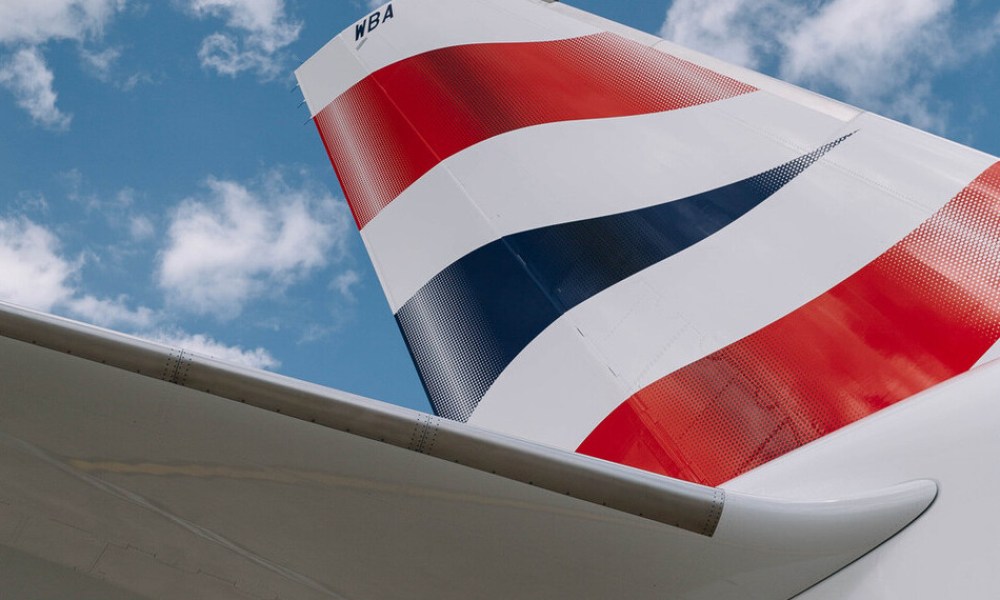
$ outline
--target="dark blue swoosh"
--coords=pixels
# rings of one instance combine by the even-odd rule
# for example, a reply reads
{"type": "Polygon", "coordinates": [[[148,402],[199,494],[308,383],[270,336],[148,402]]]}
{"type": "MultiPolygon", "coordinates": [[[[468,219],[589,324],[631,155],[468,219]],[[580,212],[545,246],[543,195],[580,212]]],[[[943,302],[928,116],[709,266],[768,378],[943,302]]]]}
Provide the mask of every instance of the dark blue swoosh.
{"type": "Polygon", "coordinates": [[[437,415],[465,422],[501,372],[540,333],[566,311],[615,284],[707,238],[752,210],[846,139],[851,133],[806,155],[748,179],[690,197],[618,214],[554,225],[506,236],[475,250],[442,270],[401,307],[395,315],[437,415]]]}

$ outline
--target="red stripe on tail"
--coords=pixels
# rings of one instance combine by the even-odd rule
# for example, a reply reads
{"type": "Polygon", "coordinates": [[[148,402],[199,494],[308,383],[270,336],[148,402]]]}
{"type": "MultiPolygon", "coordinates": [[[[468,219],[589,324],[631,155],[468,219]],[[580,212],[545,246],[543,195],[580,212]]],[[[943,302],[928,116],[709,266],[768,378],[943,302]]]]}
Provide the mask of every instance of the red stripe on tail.
{"type": "Polygon", "coordinates": [[[683,108],[752,92],[755,88],[696,65],[608,32],[584,37],[548,42],[475,44],[445,48],[418,55],[378,70],[351,88],[318,113],[315,119],[358,225],[361,229],[403,190],[444,159],[483,140],[516,129],[550,122],[638,115],[683,108]]]}
{"type": "Polygon", "coordinates": [[[582,453],[703,484],[716,486],[803,445],[970,369],[1000,337],[1000,163],[991,167],[917,229],[871,263],[823,295],[764,328],[657,381],[631,397],[603,421],[577,450],[582,453]]]}

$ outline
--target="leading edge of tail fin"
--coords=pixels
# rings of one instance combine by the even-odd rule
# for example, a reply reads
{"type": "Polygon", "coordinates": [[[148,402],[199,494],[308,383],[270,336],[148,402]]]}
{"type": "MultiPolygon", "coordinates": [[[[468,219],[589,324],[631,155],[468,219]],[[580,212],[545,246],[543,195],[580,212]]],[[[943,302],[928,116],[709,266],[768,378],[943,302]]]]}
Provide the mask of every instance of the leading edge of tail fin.
{"type": "Polygon", "coordinates": [[[1000,338],[1000,319],[981,306],[997,304],[985,273],[1000,260],[989,248],[995,233],[988,218],[1000,205],[995,158],[673,46],[564,6],[533,0],[393,0],[338,36],[296,72],[388,299],[437,413],[504,433],[714,486],[970,368],[1000,338]],[[944,330],[957,331],[962,352],[941,340],[944,330]],[[846,354],[858,359],[829,366],[822,357],[846,354]]]}

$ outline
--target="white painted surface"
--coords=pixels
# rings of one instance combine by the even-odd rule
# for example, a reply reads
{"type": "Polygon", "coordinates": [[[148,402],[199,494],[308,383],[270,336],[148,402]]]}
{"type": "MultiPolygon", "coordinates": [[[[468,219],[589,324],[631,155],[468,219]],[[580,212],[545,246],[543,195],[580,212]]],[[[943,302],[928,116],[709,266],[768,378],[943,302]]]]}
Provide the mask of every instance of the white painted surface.
{"type": "MultiPolygon", "coordinates": [[[[633,117],[556,123],[521,129],[484,141],[442,162],[391,202],[364,228],[363,235],[376,263],[394,313],[433,276],[469,252],[503,236],[548,225],[623,212],[711,190],[779,166],[846,133],[859,132],[830,155],[829,161],[840,168],[834,179],[815,186],[831,203],[814,214],[775,215],[786,223],[816,217],[835,209],[855,211],[837,216],[856,221],[854,227],[866,227],[870,210],[877,212],[897,200],[902,212],[912,203],[919,210],[935,208],[993,163],[993,157],[868,113],[846,125],[768,94],[756,93],[687,109],[633,117]],[[860,182],[872,190],[858,188],[860,182]]],[[[799,178],[813,178],[809,171],[799,178]]],[[[881,217],[892,221],[893,213],[881,217]]]]}
{"type": "MultiPolygon", "coordinates": [[[[393,18],[365,34],[363,46],[356,38],[355,25],[350,26],[297,69],[296,76],[313,117],[337,97],[372,72],[406,58],[440,48],[473,43],[546,41],[564,39],[598,33],[598,29],[577,20],[567,18],[547,9],[545,3],[529,0],[436,0],[429,2],[418,0],[393,0],[393,18]]],[[[384,7],[378,10],[384,15],[384,7]]]]}
{"type": "Polygon", "coordinates": [[[182,599],[197,598],[410,599],[607,598],[611,597],[701,599],[787,598],[850,561],[916,517],[934,496],[934,485],[916,484],[863,491],[862,496],[778,501],[730,493],[717,538],[707,537],[501,478],[489,474],[51,350],[0,337],[0,379],[8,385],[0,399],[0,553],[0,594],[6,596],[29,588],[31,600],[182,599]]]}
{"type": "MultiPolygon", "coordinates": [[[[742,103],[767,102],[769,123],[744,119],[731,140],[748,140],[751,150],[708,171],[704,156],[727,156],[722,137],[694,141],[691,152],[705,151],[701,162],[688,168],[691,179],[645,180],[641,169],[663,166],[646,155],[660,150],[600,153],[619,135],[628,137],[628,123],[671,117],[661,115],[608,121],[597,148],[585,144],[606,122],[555,124],[519,131],[479,144],[445,162],[413,186],[364,233],[395,310],[428,278],[460,255],[507,232],[622,210],[594,205],[611,190],[674,189],[733,177],[772,158],[790,133],[793,147],[809,139],[801,122],[780,131],[782,118],[806,113],[805,121],[855,136],[765,204],[714,237],[594,297],[545,330],[499,377],[471,421],[513,435],[572,449],[607,413],[633,392],[668,373],[754,331],[829,289],[910,232],[997,159],[791,86],[554,3],[544,9],[600,29],[614,31],[760,88],[762,93],[705,107],[704,113],[742,103]],[[587,180],[584,175],[613,164],[605,181],[587,180]],[[538,197],[524,191],[544,188],[546,207],[529,210],[538,197]],[[444,243],[433,243],[463,227],[467,228],[444,243]],[[407,239],[400,252],[388,240],[407,239]],[[510,164],[526,176],[513,179],[510,164]],[[434,214],[436,192],[443,212],[434,214]]],[[[1000,452],[1000,362],[994,361],[802,448],[726,484],[729,491],[804,499],[844,497],[927,477],[940,482],[940,496],[924,518],[870,554],[799,597],[806,600],[993,597],[1000,588],[1000,522],[980,500],[1000,493],[1000,471],[992,464],[1000,452]]],[[[604,588],[607,576],[592,587],[558,589],[557,594],[581,598],[590,593],[617,596],[637,592],[621,588],[674,568],[693,578],[705,567],[701,552],[688,546],[680,555],[648,544],[642,534],[602,531],[601,560],[576,562],[577,580],[563,585],[583,584],[592,568],[614,574],[615,589],[604,588]],[[627,567],[617,561],[639,548],[643,556],[627,567]]],[[[547,538],[545,555],[567,560],[592,531],[585,525],[575,533],[572,550],[557,536],[547,538]]],[[[352,73],[307,96],[314,113],[360,75],[352,73]]],[[[713,598],[737,589],[703,581],[698,593],[713,598]]],[[[615,199],[632,208],[654,202],[639,194],[615,199]]],[[[372,38],[373,56],[392,56],[388,42],[372,38]]],[[[784,575],[758,571],[750,575],[777,584],[784,575]]],[[[679,112],[688,124],[701,108],[679,112]]],[[[724,521],[719,534],[741,529],[724,521]]],[[[641,146],[652,128],[632,139],[641,146]]],[[[754,523],[749,510],[738,522],[754,523]]],[[[550,533],[556,526],[551,519],[543,526],[550,533]]],[[[353,46],[335,51],[352,54],[353,46]]],[[[847,518],[845,528],[859,525],[847,518]]]]}
{"type": "Polygon", "coordinates": [[[378,262],[394,312],[433,276],[466,254],[502,236],[544,226],[622,212],[683,198],[751,177],[808,153],[844,133],[842,123],[773,97],[756,93],[699,106],[656,114],[609,119],[563,122],[524,128],[479,143],[443,161],[383,209],[362,231],[378,262]]]}
{"type": "Polygon", "coordinates": [[[981,366],[1000,358],[1000,341],[999,341],[991,347],[976,364],[975,366],[981,366]]]}
{"type": "Polygon", "coordinates": [[[798,600],[992,598],[1000,592],[1000,543],[1000,520],[992,513],[989,498],[1000,492],[1000,468],[996,465],[1000,450],[1000,364],[994,361],[819,440],[725,484],[725,489],[755,494],[766,493],[790,498],[829,494],[847,494],[907,479],[930,478],[939,482],[940,494],[930,510],[911,527],[857,562],[801,596],[798,600]]]}
{"type": "Polygon", "coordinates": [[[859,132],[746,216],[696,245],[629,278],[577,306],[560,319],[559,329],[576,335],[544,331],[506,368],[482,400],[469,423],[565,448],[575,449],[612,410],[634,393],[666,375],[756,331],[831,289],[910,233],[991,164],[995,159],[888,121],[865,115],[849,125],[859,132]],[[589,361],[580,360],[572,345],[585,345],[589,361]],[[607,380],[603,386],[593,385],[596,376],[607,380]]]}

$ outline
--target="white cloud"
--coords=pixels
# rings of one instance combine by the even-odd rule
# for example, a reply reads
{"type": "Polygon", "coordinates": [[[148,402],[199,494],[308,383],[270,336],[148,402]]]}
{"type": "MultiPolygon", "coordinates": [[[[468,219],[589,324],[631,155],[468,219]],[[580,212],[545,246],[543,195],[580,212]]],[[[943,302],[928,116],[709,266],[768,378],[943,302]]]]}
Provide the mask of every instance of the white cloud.
{"type": "Polygon", "coordinates": [[[101,50],[92,50],[81,47],[79,51],[81,61],[85,70],[100,81],[110,84],[123,91],[131,91],[141,84],[154,83],[154,79],[149,73],[141,71],[125,76],[117,65],[123,53],[120,47],[108,47],[101,50]]]}
{"type": "Polygon", "coordinates": [[[131,91],[141,84],[152,84],[157,83],[158,80],[148,73],[144,72],[136,72],[123,79],[120,79],[116,84],[118,88],[126,92],[131,91]]]}
{"type": "Polygon", "coordinates": [[[43,193],[20,192],[16,200],[10,203],[8,208],[14,213],[19,214],[28,214],[33,213],[41,215],[47,215],[50,211],[49,202],[43,193]]]}
{"type": "Polygon", "coordinates": [[[351,301],[355,300],[354,289],[360,284],[361,280],[359,273],[352,269],[348,269],[337,276],[331,284],[331,288],[337,291],[346,299],[351,301]]]}
{"type": "MultiPolygon", "coordinates": [[[[13,48],[4,59],[0,71],[0,84],[12,92],[19,106],[27,111],[35,122],[52,129],[61,130],[67,129],[72,118],[56,107],[57,95],[53,86],[54,76],[46,64],[40,45],[53,40],[83,40],[101,35],[105,26],[116,13],[124,8],[126,0],[3,0],[0,4],[0,45],[13,48]]],[[[93,58],[107,63],[111,55],[93,58]]]]}
{"type": "Polygon", "coordinates": [[[185,200],[173,214],[168,231],[168,244],[162,253],[158,276],[159,283],[172,305],[199,314],[211,314],[221,318],[235,318],[246,303],[259,297],[280,294],[313,271],[344,255],[343,241],[349,222],[343,210],[326,191],[289,187],[280,175],[271,175],[251,186],[236,182],[212,179],[207,182],[208,193],[205,198],[185,200]]]}
{"type": "Polygon", "coordinates": [[[0,300],[47,312],[58,311],[100,326],[122,328],[135,332],[141,337],[226,361],[257,368],[276,368],[281,365],[266,349],[258,348],[246,350],[239,346],[228,346],[204,334],[189,334],[179,330],[155,329],[164,316],[147,307],[129,308],[129,299],[124,295],[110,300],[83,293],[77,284],[83,260],[70,261],[61,255],[58,238],[50,231],[26,218],[0,219],[0,300]]]}
{"type": "Polygon", "coordinates": [[[782,74],[798,81],[828,81],[852,97],[868,98],[878,94],[880,89],[902,87],[912,80],[918,71],[950,60],[955,51],[948,37],[947,25],[943,20],[953,8],[953,0],[883,0],[877,3],[866,0],[835,0],[804,21],[784,38],[787,54],[782,65],[782,74]]]}
{"type": "Polygon", "coordinates": [[[25,48],[16,52],[0,65],[0,84],[12,92],[19,106],[27,111],[34,121],[46,127],[57,130],[66,130],[71,122],[71,116],[64,113],[56,106],[57,95],[53,88],[54,75],[47,66],[43,57],[37,48],[25,48]]]}
{"type": "Polygon", "coordinates": [[[790,24],[803,18],[805,10],[789,0],[675,0],[668,11],[661,33],[664,37],[684,46],[703,51],[733,63],[753,68],[759,68],[762,59],[778,50],[780,33],[790,24]]]}
{"type": "Polygon", "coordinates": [[[199,51],[199,57],[204,67],[224,75],[235,76],[246,71],[255,72],[264,79],[276,77],[282,71],[284,63],[283,50],[297,39],[302,27],[302,23],[290,19],[285,12],[284,0],[188,0],[188,8],[195,16],[202,18],[210,16],[224,19],[227,27],[225,31],[214,33],[205,38],[199,51]]]}
{"type": "Polygon", "coordinates": [[[0,5],[0,43],[12,44],[16,43],[36,45],[55,39],[66,39],[81,40],[89,36],[100,35],[108,21],[126,5],[125,0],[4,0],[0,5]]]}
{"type": "Polygon", "coordinates": [[[923,130],[945,133],[948,128],[948,122],[946,116],[946,105],[935,97],[931,83],[927,81],[914,81],[909,89],[902,93],[892,95],[881,100],[872,100],[873,106],[884,114],[893,116],[923,130]]]}
{"type": "Polygon", "coordinates": [[[264,348],[245,349],[237,345],[230,346],[219,342],[209,336],[202,334],[189,334],[182,331],[172,330],[162,330],[140,334],[140,336],[155,342],[182,349],[200,355],[247,367],[261,369],[275,369],[280,367],[280,362],[276,359],[264,348]]]}
{"type": "Polygon", "coordinates": [[[77,285],[84,262],[81,258],[69,259],[62,255],[58,238],[48,229],[26,218],[0,219],[0,300],[48,312],[58,310],[97,325],[112,327],[146,328],[156,323],[157,315],[153,310],[143,307],[132,309],[128,307],[128,298],[123,296],[113,299],[103,299],[80,292],[77,285]]]}
{"type": "Polygon", "coordinates": [[[152,239],[155,234],[155,227],[152,222],[148,217],[140,215],[133,215],[129,221],[129,233],[132,240],[136,242],[152,239]]]}
{"type": "Polygon", "coordinates": [[[25,218],[0,219],[0,299],[20,305],[44,311],[50,311],[57,305],[69,300],[74,294],[70,281],[79,267],[60,256],[58,240],[50,231],[25,218]]]}
{"type": "Polygon", "coordinates": [[[922,127],[940,130],[946,126],[939,107],[932,101],[934,76],[992,48],[1000,32],[996,27],[970,32],[955,26],[955,0],[827,0],[808,4],[791,0],[676,0],[668,11],[662,34],[676,42],[751,68],[774,68],[781,77],[835,95],[865,108],[886,113],[922,127]]]}
{"type": "Polygon", "coordinates": [[[107,48],[100,51],[93,51],[85,49],[81,49],[80,54],[84,64],[99,80],[106,82],[110,81],[112,70],[115,64],[121,56],[121,50],[118,48],[107,48]]]}
{"type": "Polygon", "coordinates": [[[159,319],[159,315],[151,309],[143,306],[133,309],[128,306],[128,299],[125,295],[114,299],[101,299],[91,295],[84,295],[67,300],[64,304],[71,314],[92,324],[105,327],[124,327],[135,330],[140,330],[148,328],[156,324],[159,319]]]}

